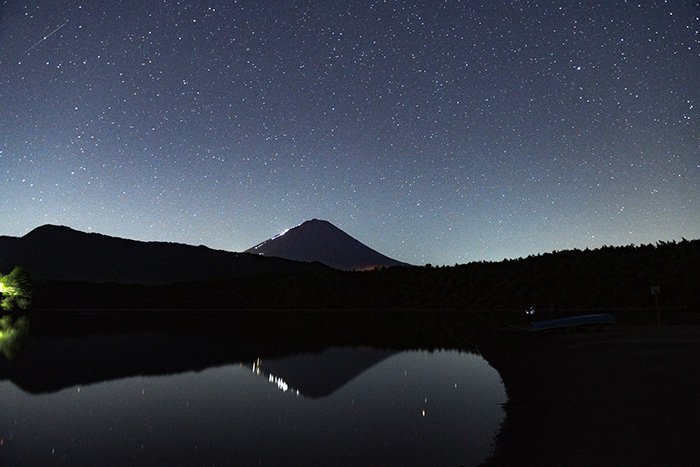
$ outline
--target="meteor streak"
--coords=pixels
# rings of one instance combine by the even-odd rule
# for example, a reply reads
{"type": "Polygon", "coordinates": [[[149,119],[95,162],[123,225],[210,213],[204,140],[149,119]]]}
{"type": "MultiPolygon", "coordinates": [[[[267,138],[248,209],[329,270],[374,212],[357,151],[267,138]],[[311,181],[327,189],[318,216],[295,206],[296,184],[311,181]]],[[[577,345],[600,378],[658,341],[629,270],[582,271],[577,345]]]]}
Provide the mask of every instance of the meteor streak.
{"type": "Polygon", "coordinates": [[[65,20],[65,22],[49,33],[25,51],[23,54],[27,54],[28,53],[50,37],[50,36],[54,34],[62,28],[69,22],[65,20]]]}

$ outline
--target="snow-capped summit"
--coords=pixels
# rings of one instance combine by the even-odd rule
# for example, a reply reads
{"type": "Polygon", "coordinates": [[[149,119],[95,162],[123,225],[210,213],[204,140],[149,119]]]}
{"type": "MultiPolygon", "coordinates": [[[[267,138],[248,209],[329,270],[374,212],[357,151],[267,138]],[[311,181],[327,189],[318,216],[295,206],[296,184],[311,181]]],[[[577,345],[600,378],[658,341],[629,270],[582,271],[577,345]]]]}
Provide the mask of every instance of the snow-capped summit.
{"type": "Polygon", "coordinates": [[[365,270],[383,267],[404,266],[409,265],[388,257],[363,244],[329,222],[324,220],[312,219],[286,231],[247,250],[246,253],[250,253],[308,262],[319,262],[337,269],[346,270],[365,270]]]}

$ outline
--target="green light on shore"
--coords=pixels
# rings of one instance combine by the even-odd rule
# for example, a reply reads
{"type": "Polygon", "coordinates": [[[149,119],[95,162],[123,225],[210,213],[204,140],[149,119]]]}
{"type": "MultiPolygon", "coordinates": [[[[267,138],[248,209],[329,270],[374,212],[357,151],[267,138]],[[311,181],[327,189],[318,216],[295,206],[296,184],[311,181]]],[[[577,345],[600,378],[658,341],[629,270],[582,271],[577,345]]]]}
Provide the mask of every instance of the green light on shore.
{"type": "Polygon", "coordinates": [[[19,292],[16,288],[7,286],[1,281],[0,282],[0,294],[4,294],[10,296],[15,296],[19,294],[19,292]]]}
{"type": "Polygon", "coordinates": [[[15,309],[28,309],[31,303],[32,291],[31,283],[25,271],[20,267],[15,267],[9,274],[5,275],[0,274],[0,309],[7,311],[11,311],[15,309]]]}

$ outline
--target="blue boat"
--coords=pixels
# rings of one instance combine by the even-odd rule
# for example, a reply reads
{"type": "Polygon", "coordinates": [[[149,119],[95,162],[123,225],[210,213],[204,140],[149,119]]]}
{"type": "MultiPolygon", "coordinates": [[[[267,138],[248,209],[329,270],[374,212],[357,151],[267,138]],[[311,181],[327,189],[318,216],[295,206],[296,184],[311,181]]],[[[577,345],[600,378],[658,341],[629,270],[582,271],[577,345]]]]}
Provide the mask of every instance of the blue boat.
{"type": "Polygon", "coordinates": [[[593,326],[610,325],[616,323],[615,319],[612,314],[604,313],[602,314],[592,314],[575,316],[548,320],[537,321],[530,324],[529,329],[531,331],[540,331],[564,328],[571,328],[585,326],[593,326]]]}

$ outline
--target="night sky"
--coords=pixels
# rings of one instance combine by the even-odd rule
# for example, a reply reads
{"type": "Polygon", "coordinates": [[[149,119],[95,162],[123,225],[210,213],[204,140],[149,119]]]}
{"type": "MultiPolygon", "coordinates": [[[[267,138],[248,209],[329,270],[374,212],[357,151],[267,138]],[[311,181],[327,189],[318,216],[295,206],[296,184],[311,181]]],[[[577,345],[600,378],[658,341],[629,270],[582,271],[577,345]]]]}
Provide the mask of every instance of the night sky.
{"type": "Polygon", "coordinates": [[[20,236],[46,222],[135,239],[174,241],[240,251],[312,217],[326,219],[382,253],[410,263],[447,264],[518,257],[547,251],[700,237],[700,3],[693,1],[373,1],[5,1],[0,8],[0,234],[20,236]]]}

